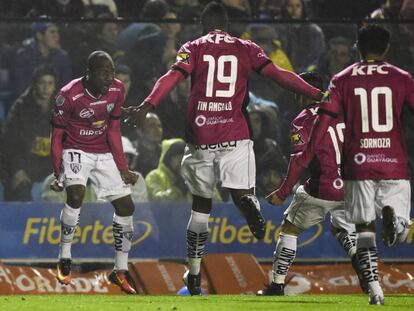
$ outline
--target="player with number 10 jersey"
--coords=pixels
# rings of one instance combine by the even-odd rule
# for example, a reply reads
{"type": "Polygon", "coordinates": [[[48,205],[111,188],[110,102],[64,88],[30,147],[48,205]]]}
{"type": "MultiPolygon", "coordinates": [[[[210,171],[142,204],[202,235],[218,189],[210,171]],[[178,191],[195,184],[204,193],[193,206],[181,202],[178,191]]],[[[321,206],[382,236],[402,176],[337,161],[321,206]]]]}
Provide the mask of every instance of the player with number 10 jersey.
{"type": "Polygon", "coordinates": [[[371,61],[369,62],[359,62],[349,67],[333,78],[329,87],[330,97],[330,102],[323,107],[324,111],[336,114],[346,111],[345,120],[346,126],[343,157],[343,178],[351,180],[369,179],[373,180],[396,179],[408,179],[408,165],[407,152],[401,122],[401,115],[404,104],[408,104],[414,110],[414,80],[408,73],[384,61],[371,61]]]}

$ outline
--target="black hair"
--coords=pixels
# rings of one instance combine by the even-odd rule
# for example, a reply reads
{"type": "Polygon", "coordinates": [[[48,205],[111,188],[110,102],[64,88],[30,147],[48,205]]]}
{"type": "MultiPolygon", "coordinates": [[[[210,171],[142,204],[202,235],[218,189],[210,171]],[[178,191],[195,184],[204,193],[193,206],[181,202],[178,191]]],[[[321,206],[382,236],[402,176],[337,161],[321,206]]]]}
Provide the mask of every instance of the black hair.
{"type": "Polygon", "coordinates": [[[318,73],[314,72],[304,72],[299,74],[299,76],[305,81],[311,85],[321,90],[323,89],[323,80],[321,76],[318,73]]]}
{"type": "Polygon", "coordinates": [[[116,74],[120,74],[131,75],[131,70],[129,66],[124,64],[118,64],[115,66],[115,70],[116,74]]]}
{"type": "Polygon", "coordinates": [[[43,76],[48,75],[50,75],[54,77],[56,83],[58,80],[58,75],[56,70],[53,66],[45,64],[44,64],[35,68],[32,75],[32,82],[35,83],[43,76]]]}
{"type": "Polygon", "coordinates": [[[142,9],[141,16],[142,18],[155,19],[161,19],[172,10],[165,0],[148,0],[144,5],[142,9]]]}
{"type": "Polygon", "coordinates": [[[101,64],[102,60],[104,60],[105,59],[110,61],[113,62],[112,58],[111,57],[107,52],[99,50],[98,50],[91,53],[88,58],[87,68],[90,70],[92,70],[101,64]]]}
{"type": "Polygon", "coordinates": [[[359,29],[358,34],[357,45],[362,57],[365,58],[368,53],[376,54],[381,55],[385,52],[389,44],[390,38],[390,32],[382,26],[371,24],[373,25],[368,25],[363,27],[359,29]]]}
{"type": "Polygon", "coordinates": [[[214,30],[214,29],[227,30],[229,21],[227,13],[225,7],[220,3],[213,1],[206,5],[206,6],[202,12],[200,18],[201,23],[203,26],[203,32],[205,33],[214,30]]]}

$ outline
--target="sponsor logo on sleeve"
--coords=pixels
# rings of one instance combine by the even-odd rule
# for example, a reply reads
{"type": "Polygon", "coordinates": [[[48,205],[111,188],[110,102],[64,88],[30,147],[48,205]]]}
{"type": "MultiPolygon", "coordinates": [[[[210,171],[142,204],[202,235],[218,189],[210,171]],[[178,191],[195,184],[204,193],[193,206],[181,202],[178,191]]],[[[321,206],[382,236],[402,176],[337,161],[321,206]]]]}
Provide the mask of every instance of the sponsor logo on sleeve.
{"type": "Polygon", "coordinates": [[[189,52],[179,52],[177,55],[176,60],[179,62],[181,62],[185,64],[189,64],[190,54],[189,52]]]}
{"type": "Polygon", "coordinates": [[[65,102],[65,98],[61,95],[58,95],[55,101],[56,106],[63,106],[64,102],[65,102]]]}
{"type": "Polygon", "coordinates": [[[291,136],[291,138],[292,144],[296,145],[300,145],[304,143],[300,134],[301,133],[293,133],[291,136]]]}

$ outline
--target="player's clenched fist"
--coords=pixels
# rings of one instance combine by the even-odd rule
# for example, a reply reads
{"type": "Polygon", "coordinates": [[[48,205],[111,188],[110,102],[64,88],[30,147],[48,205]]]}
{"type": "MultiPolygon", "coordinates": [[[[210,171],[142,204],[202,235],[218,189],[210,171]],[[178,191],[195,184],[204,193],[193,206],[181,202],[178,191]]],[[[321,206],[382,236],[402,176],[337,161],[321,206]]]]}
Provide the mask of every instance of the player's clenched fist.
{"type": "Polygon", "coordinates": [[[277,194],[277,190],[275,190],[267,196],[266,195],[266,199],[270,204],[275,205],[279,205],[283,204],[284,200],[281,199],[277,194]]]}
{"type": "Polygon", "coordinates": [[[60,192],[64,190],[63,184],[56,179],[54,179],[50,185],[50,189],[56,192],[60,192]]]}
{"type": "Polygon", "coordinates": [[[138,180],[138,175],[135,173],[131,171],[124,171],[126,172],[121,172],[121,177],[125,184],[129,184],[134,185],[138,180]]]}

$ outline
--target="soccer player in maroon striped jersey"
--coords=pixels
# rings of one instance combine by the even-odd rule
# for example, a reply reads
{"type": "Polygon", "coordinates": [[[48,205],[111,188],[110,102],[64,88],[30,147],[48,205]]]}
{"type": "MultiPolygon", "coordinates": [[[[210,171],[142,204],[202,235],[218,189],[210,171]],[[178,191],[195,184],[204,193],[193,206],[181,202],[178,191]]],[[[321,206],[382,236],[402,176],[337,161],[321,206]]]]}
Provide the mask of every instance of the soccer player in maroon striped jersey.
{"type": "Polygon", "coordinates": [[[126,293],[135,294],[136,290],[128,271],[128,253],[131,247],[133,228],[133,219],[134,205],[130,195],[131,191],[128,184],[135,184],[137,180],[137,175],[129,171],[122,147],[120,127],[121,108],[124,102],[125,94],[123,83],[115,78],[114,64],[111,57],[105,51],[95,51],[89,55],[87,72],[85,76],[71,81],[60,90],[56,98],[52,119],[52,135],[51,139],[52,155],[55,179],[51,185],[51,190],[60,191],[66,189],[67,201],[61,212],[61,239],[59,251],[59,262],[57,266],[57,280],[64,285],[71,283],[71,245],[79,219],[81,205],[84,197],[86,184],[89,178],[98,198],[110,201],[115,209],[113,220],[113,228],[115,252],[115,268],[109,276],[109,280],[117,285],[126,293]]]}
{"type": "MultiPolygon", "coordinates": [[[[329,89],[330,96],[321,106],[319,110],[320,118],[314,129],[309,145],[304,152],[291,160],[292,166],[296,174],[309,164],[316,147],[321,141],[332,119],[342,114],[346,124],[341,165],[341,172],[344,182],[346,219],[350,222],[356,224],[357,236],[357,257],[370,293],[369,304],[384,304],[384,297],[378,275],[378,258],[375,235],[375,222],[382,214],[383,224],[382,238],[385,245],[391,246],[406,239],[411,224],[410,213],[411,208],[408,157],[401,124],[402,107],[407,104],[410,109],[414,109],[414,80],[409,73],[384,61],[389,46],[390,34],[385,28],[375,25],[369,25],[359,30],[357,45],[361,58],[360,62],[355,63],[333,77],[329,89]]],[[[272,199],[278,200],[276,192],[272,199]]]]}
{"type": "MultiPolygon", "coordinates": [[[[344,250],[352,260],[352,264],[358,276],[362,290],[367,293],[367,287],[362,278],[356,257],[355,236],[355,225],[348,223],[345,219],[343,182],[340,173],[341,154],[345,124],[342,117],[338,117],[331,122],[323,140],[318,146],[309,167],[310,177],[303,185],[299,186],[292,201],[284,214],[284,218],[274,254],[272,277],[272,282],[263,290],[258,291],[257,295],[284,295],[285,280],[290,267],[296,257],[297,247],[297,237],[304,231],[324,220],[327,213],[331,214],[331,231],[344,250]]],[[[298,102],[303,109],[291,123],[291,131],[292,155],[302,152],[306,147],[309,141],[315,121],[318,115],[319,104],[300,95],[298,102]]],[[[272,204],[274,198],[280,201],[284,201],[298,180],[288,171],[287,175],[277,192],[277,197],[270,195],[268,199],[272,204]]],[[[307,72],[299,75],[306,81],[316,87],[322,88],[322,78],[315,73],[307,72]]]]}
{"type": "Polygon", "coordinates": [[[273,64],[260,47],[254,43],[231,36],[226,31],[228,27],[228,17],[224,8],[220,3],[210,2],[202,12],[201,19],[204,36],[185,44],[178,51],[177,61],[167,73],[157,81],[151,93],[138,108],[127,109],[131,119],[141,126],[147,112],[156,107],[167,94],[182,80],[191,75],[192,88],[188,103],[186,119],[186,133],[187,145],[182,163],[182,174],[193,196],[192,212],[187,229],[187,240],[188,270],[184,278],[191,295],[200,295],[200,265],[208,235],[208,221],[212,206],[212,197],[215,184],[220,181],[222,186],[229,189],[233,200],[246,219],[250,229],[254,236],[259,239],[263,238],[265,231],[265,223],[260,211],[260,204],[254,195],[255,179],[255,165],[252,141],[250,135],[246,108],[248,103],[248,77],[254,71],[277,82],[279,85],[317,100],[322,99],[322,92],[308,84],[296,74],[282,69],[273,64]]]}

